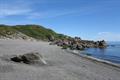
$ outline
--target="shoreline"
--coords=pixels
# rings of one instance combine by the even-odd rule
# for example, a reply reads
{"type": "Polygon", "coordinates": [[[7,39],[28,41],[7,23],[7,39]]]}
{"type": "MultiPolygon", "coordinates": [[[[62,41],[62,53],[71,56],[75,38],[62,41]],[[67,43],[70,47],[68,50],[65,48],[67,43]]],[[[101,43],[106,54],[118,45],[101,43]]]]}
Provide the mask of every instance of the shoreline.
{"type": "Polygon", "coordinates": [[[79,53],[82,51],[74,50],[65,50],[68,52],[73,54],[84,58],[89,60],[94,61],[108,65],[115,67],[120,68],[120,64],[115,63],[105,60],[97,58],[90,56],[89,56],[85,54],[79,53]]]}
{"type": "MultiPolygon", "coordinates": [[[[80,53],[83,52],[84,50],[83,51],[80,51],[80,50],[70,50],[70,49],[65,49],[65,51],[67,51],[68,53],[72,53],[73,54],[84,58],[92,61],[95,61],[101,63],[120,68],[120,64],[114,63],[115,62],[107,61],[107,60],[99,59],[99,58],[96,58],[92,56],[88,56],[88,55],[80,53]]],[[[47,43],[47,42],[44,41],[37,41],[37,40],[23,40],[23,39],[0,39],[0,41],[25,41],[25,42],[44,42],[44,43],[47,43]]],[[[52,45],[55,46],[55,45],[52,45]]],[[[48,43],[50,43],[48,42],[48,43]]],[[[60,47],[58,46],[58,47],[60,47]]],[[[62,50],[62,49],[61,49],[62,50]]]]}
{"type": "Polygon", "coordinates": [[[68,51],[63,50],[59,47],[54,45],[49,45],[49,42],[35,41],[14,40],[13,40],[0,40],[0,80],[119,80],[120,78],[120,68],[118,68],[114,66],[110,66],[110,65],[97,62],[91,60],[81,56],[78,56],[77,52],[75,51],[68,51]],[[17,63],[4,60],[8,57],[14,55],[21,55],[29,52],[37,52],[41,54],[43,56],[47,63],[47,65],[42,65],[38,64],[34,65],[34,64],[29,65],[21,63],[17,63]]]}
{"type": "MultiPolygon", "coordinates": [[[[120,68],[120,64],[119,64],[105,60],[93,57],[94,56],[89,56],[85,54],[80,53],[84,51],[85,50],[81,51],[79,50],[75,50],[65,49],[65,51],[69,52],[67,53],[72,53],[73,54],[84,58],[89,60],[94,61],[108,65],[115,67],[120,68]]],[[[41,42],[48,43],[50,42],[40,41],[34,40],[30,40],[16,39],[0,39],[0,41],[19,41],[32,42],[41,42]]],[[[53,46],[55,46],[54,44],[53,46]]],[[[58,47],[59,47],[59,46],[58,45],[58,47]]],[[[62,50],[62,49],[61,48],[61,50],[62,50]]]]}

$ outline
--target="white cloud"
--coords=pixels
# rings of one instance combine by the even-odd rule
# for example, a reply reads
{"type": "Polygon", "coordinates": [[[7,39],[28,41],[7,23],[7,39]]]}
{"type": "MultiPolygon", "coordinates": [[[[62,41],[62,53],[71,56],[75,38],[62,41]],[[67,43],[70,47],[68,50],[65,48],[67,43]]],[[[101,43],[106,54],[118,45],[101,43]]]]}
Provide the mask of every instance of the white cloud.
{"type": "Polygon", "coordinates": [[[12,1],[10,1],[10,3],[2,1],[4,2],[0,3],[0,18],[6,18],[8,16],[13,16],[18,15],[16,16],[22,15],[27,16],[25,18],[29,19],[33,19],[48,18],[56,17],[60,16],[74,13],[75,11],[68,10],[64,11],[60,10],[53,10],[53,9],[42,11],[37,11],[39,10],[35,11],[35,7],[31,7],[34,5],[39,2],[39,4],[47,3],[47,2],[43,0],[39,1],[37,0],[33,1],[25,0],[27,1],[23,0],[15,0],[17,1],[14,0],[12,1]]]}
{"type": "Polygon", "coordinates": [[[37,19],[42,18],[51,18],[61,16],[72,14],[76,13],[77,12],[79,11],[68,11],[70,10],[63,11],[51,10],[47,10],[49,11],[37,12],[33,12],[28,15],[28,19],[34,19],[39,18],[37,19]]]}
{"type": "Polygon", "coordinates": [[[120,33],[107,32],[100,32],[99,34],[98,32],[97,39],[98,40],[103,40],[103,39],[107,41],[120,41],[120,33]]]}
{"type": "Polygon", "coordinates": [[[19,15],[23,14],[28,13],[32,10],[28,9],[19,9],[15,8],[17,9],[1,9],[0,12],[0,17],[4,17],[14,15],[19,15]]]}
{"type": "Polygon", "coordinates": [[[18,0],[13,2],[12,1],[10,2],[0,2],[0,18],[3,18],[9,16],[17,15],[21,15],[31,12],[32,10],[29,6],[29,4],[18,0]]]}
{"type": "Polygon", "coordinates": [[[98,35],[109,34],[111,33],[109,32],[99,32],[98,35]]]}
{"type": "Polygon", "coordinates": [[[85,6],[78,8],[79,7],[74,7],[74,12],[73,10],[72,12],[73,9],[65,8],[67,10],[61,9],[59,11],[59,8],[57,12],[57,10],[54,10],[54,8],[50,8],[49,10],[44,9],[46,10],[44,11],[40,8],[41,9],[37,10],[38,6],[39,8],[41,4],[42,7],[43,4],[46,5],[50,4],[51,6],[51,2],[53,4],[63,3],[61,2],[65,3],[64,0],[60,0],[56,1],[58,0],[54,1],[56,0],[51,1],[47,0],[32,0],[34,1],[30,0],[2,0],[4,1],[0,2],[0,19],[1,17],[3,18],[8,16],[19,15],[23,15],[27,16],[25,18],[31,19],[42,18],[49,18],[61,16],[66,15],[77,13],[76,15],[86,15],[91,14],[96,12],[97,9],[99,11],[98,7],[95,5],[91,6],[93,5],[89,6],[85,6]]]}

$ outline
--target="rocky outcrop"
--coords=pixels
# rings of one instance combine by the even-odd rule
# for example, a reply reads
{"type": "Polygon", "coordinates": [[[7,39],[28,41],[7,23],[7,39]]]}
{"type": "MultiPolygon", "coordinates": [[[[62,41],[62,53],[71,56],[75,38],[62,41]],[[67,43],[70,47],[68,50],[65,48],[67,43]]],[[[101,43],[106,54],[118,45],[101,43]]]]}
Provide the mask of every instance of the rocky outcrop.
{"type": "Polygon", "coordinates": [[[107,45],[105,41],[103,39],[102,41],[98,41],[98,47],[103,48],[105,48],[107,45]]]}
{"type": "Polygon", "coordinates": [[[77,37],[73,38],[71,38],[59,40],[56,40],[49,44],[51,45],[55,44],[62,47],[62,49],[67,49],[68,48],[74,50],[84,50],[86,48],[106,48],[107,46],[106,42],[104,40],[100,41],[95,41],[85,40],[81,40],[81,38],[77,37]]]}

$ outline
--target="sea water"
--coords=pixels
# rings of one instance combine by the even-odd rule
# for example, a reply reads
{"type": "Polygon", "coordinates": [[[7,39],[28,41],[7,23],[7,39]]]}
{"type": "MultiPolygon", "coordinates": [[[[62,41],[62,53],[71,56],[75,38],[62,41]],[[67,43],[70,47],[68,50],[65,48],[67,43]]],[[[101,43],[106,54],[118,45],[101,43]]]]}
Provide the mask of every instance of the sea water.
{"type": "Polygon", "coordinates": [[[110,61],[114,63],[116,63],[120,64],[120,42],[109,42],[107,43],[111,46],[107,46],[109,47],[103,49],[95,48],[91,48],[85,49],[85,51],[87,54],[88,55],[93,56],[93,57],[105,60],[110,61]]]}

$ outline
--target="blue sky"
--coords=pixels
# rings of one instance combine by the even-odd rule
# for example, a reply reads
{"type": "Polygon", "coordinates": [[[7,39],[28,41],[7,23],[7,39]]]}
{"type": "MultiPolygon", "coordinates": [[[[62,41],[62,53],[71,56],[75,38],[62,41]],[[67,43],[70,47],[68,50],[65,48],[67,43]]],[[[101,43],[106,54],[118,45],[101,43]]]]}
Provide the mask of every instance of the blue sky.
{"type": "Polygon", "coordinates": [[[72,36],[79,36],[83,39],[98,40],[104,39],[110,41],[120,41],[120,0],[0,0],[0,24],[8,24],[12,25],[21,24],[39,24],[52,29],[56,31],[57,32],[65,34],[72,36]]]}

